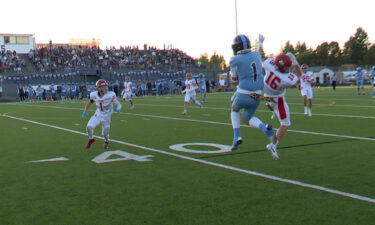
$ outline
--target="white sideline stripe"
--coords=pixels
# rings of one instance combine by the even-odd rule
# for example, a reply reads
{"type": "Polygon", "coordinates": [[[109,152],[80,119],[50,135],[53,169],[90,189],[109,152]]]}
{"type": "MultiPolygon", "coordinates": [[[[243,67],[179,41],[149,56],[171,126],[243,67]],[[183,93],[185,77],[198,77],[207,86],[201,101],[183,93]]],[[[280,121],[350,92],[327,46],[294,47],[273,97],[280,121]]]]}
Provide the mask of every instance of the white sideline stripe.
{"type": "MultiPolygon", "coordinates": [[[[162,116],[143,114],[130,113],[126,113],[120,112],[120,114],[131,115],[136,116],[156,118],[164,119],[177,120],[183,121],[196,122],[212,124],[223,125],[232,126],[232,124],[230,123],[218,122],[214,121],[198,120],[181,118],[162,116]]],[[[375,138],[371,138],[352,136],[343,135],[326,133],[313,132],[309,131],[295,130],[288,130],[288,132],[291,132],[309,134],[322,136],[343,137],[341,138],[354,139],[370,141],[375,141],[375,138]]],[[[78,108],[65,107],[53,106],[31,105],[14,104],[14,105],[21,106],[29,106],[43,108],[53,108],[60,109],[75,110],[79,110],[81,111],[83,109],[78,108]]],[[[241,127],[245,127],[250,128],[249,126],[245,125],[240,125],[241,127]]]]}
{"type": "MultiPolygon", "coordinates": [[[[328,188],[321,186],[310,184],[305,183],[293,180],[287,179],[265,174],[249,170],[247,170],[235,167],[217,163],[199,159],[194,158],[178,154],[147,147],[129,143],[117,140],[110,139],[112,142],[129,146],[163,154],[204,164],[238,172],[256,176],[268,179],[285,183],[293,184],[299,186],[309,188],[326,192],[367,202],[374,203],[375,205],[375,199],[350,193],[340,191],[333,189],[328,188]]],[[[11,116],[7,115],[0,115],[7,118],[8,118],[31,123],[39,125],[69,132],[86,136],[88,134],[73,130],[39,122],[25,119],[11,116]]],[[[105,139],[101,137],[94,136],[99,139],[105,139]]]]}

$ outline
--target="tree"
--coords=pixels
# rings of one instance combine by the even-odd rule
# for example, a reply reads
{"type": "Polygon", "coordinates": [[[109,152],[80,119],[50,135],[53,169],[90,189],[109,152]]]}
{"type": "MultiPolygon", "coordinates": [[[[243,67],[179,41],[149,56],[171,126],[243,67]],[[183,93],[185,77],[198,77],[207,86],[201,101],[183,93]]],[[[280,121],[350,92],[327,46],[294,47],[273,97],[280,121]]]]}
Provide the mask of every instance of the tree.
{"type": "Polygon", "coordinates": [[[368,39],[368,35],[366,31],[363,28],[359,27],[354,35],[355,36],[351,36],[344,46],[344,54],[346,62],[346,63],[361,64],[363,63],[364,56],[365,56],[370,45],[371,45],[368,39]]]}
{"type": "Polygon", "coordinates": [[[366,65],[375,65],[375,44],[373,44],[368,50],[365,56],[364,55],[363,63],[366,65]]]}
{"type": "Polygon", "coordinates": [[[206,53],[202,54],[198,60],[198,64],[202,67],[207,68],[209,67],[209,60],[208,55],[209,54],[206,53]]]}
{"type": "Polygon", "coordinates": [[[283,48],[282,46],[281,53],[285,53],[284,54],[288,52],[290,52],[294,54],[295,52],[295,50],[293,46],[290,42],[289,40],[288,40],[285,45],[283,48]]]}
{"type": "Polygon", "coordinates": [[[219,55],[218,55],[215,53],[211,56],[209,64],[210,65],[210,69],[217,70],[221,70],[225,68],[226,66],[225,60],[223,56],[219,55]]]}
{"type": "Polygon", "coordinates": [[[319,45],[318,45],[315,51],[316,57],[316,64],[319,65],[328,65],[329,48],[329,44],[326,42],[323,43],[319,45]]]}
{"type": "Polygon", "coordinates": [[[343,61],[342,58],[342,52],[338,43],[338,42],[333,41],[335,42],[330,42],[328,46],[328,60],[327,64],[331,66],[337,66],[341,65],[343,61]]]}
{"type": "Polygon", "coordinates": [[[295,48],[295,56],[297,57],[302,54],[304,54],[307,50],[307,48],[305,42],[301,43],[302,42],[298,41],[295,48]]]}

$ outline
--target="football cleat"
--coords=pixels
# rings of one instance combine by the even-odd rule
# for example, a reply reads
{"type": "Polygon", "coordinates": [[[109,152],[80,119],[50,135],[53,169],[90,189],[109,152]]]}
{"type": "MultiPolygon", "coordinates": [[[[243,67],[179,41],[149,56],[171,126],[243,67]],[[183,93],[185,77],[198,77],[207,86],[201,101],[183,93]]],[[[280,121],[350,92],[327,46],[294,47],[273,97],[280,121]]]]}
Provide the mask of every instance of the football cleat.
{"type": "Polygon", "coordinates": [[[89,139],[85,146],[87,148],[85,149],[89,149],[91,146],[95,141],[94,137],[93,139],[89,139]]]}
{"type": "Polygon", "coordinates": [[[187,112],[185,111],[183,111],[179,114],[183,115],[187,115],[187,112]]]}
{"type": "Polygon", "coordinates": [[[232,145],[231,150],[236,150],[238,147],[242,142],[242,138],[240,137],[234,140],[233,141],[232,145]]]}
{"type": "Polygon", "coordinates": [[[109,149],[109,142],[107,141],[105,141],[103,145],[104,150],[105,149],[109,149]]]}
{"type": "Polygon", "coordinates": [[[135,105],[131,105],[130,108],[132,111],[135,107],[135,105]]]}
{"type": "Polygon", "coordinates": [[[271,152],[272,154],[272,156],[274,160],[278,160],[279,158],[277,149],[276,145],[275,145],[271,143],[266,146],[267,150],[271,152]]]}

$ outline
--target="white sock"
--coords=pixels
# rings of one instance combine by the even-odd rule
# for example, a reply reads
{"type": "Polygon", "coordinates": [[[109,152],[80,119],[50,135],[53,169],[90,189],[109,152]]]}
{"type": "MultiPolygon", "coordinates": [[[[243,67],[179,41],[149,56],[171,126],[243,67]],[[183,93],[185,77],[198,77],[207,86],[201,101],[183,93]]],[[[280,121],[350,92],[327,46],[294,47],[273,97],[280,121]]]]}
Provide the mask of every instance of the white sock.
{"type": "Polygon", "coordinates": [[[304,110],[304,112],[307,113],[308,109],[305,105],[304,110]]]}
{"type": "Polygon", "coordinates": [[[105,139],[106,143],[107,141],[108,143],[109,137],[110,126],[103,126],[102,129],[102,134],[105,139]]]}
{"type": "Polygon", "coordinates": [[[249,121],[249,126],[255,128],[259,128],[259,125],[263,122],[258,118],[256,117],[252,117],[249,121]]]}
{"type": "Polygon", "coordinates": [[[238,112],[231,112],[231,117],[232,125],[233,129],[238,128],[240,128],[240,113],[238,112]]]}
{"type": "Polygon", "coordinates": [[[90,126],[88,126],[87,129],[87,133],[89,137],[89,139],[93,139],[93,133],[94,129],[90,126]]]}

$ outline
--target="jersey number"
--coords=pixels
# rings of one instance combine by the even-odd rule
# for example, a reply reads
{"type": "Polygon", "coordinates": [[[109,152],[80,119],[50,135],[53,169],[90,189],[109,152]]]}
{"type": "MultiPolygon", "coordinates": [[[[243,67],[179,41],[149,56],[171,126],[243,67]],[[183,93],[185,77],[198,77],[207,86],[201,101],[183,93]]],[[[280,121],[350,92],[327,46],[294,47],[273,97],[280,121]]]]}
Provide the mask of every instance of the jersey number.
{"type": "Polygon", "coordinates": [[[275,75],[272,71],[269,75],[269,76],[266,81],[266,84],[271,88],[275,90],[278,88],[278,84],[279,84],[281,80],[278,76],[273,76],[275,75]]]}
{"type": "Polygon", "coordinates": [[[254,83],[255,82],[257,82],[258,78],[258,74],[256,66],[257,65],[253,62],[251,65],[253,72],[254,83]]]}
{"type": "Polygon", "coordinates": [[[101,102],[100,105],[100,110],[103,111],[104,111],[103,108],[103,106],[101,102]]]}

